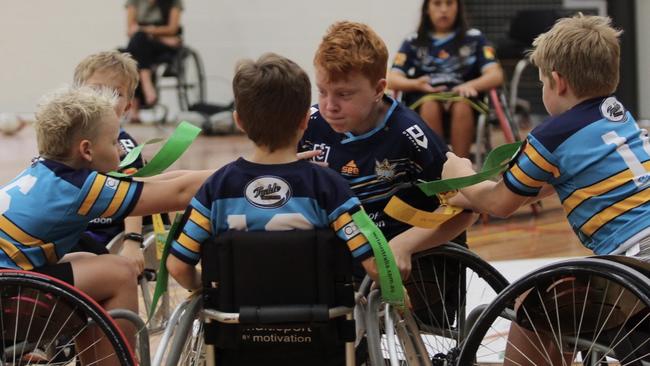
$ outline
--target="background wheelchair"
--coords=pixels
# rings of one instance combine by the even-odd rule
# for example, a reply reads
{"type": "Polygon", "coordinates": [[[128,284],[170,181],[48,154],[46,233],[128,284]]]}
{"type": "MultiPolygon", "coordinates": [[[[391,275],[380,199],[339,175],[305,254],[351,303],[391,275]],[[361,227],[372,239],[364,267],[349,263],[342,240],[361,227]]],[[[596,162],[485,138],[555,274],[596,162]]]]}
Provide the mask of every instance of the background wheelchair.
{"type": "Polygon", "coordinates": [[[471,329],[458,359],[458,365],[542,364],[585,365],[650,365],[650,264],[631,258],[620,256],[599,256],[589,258],[569,260],[549,265],[533,272],[507,287],[493,302],[487,305],[471,329]],[[566,360],[550,361],[557,351],[567,355],[566,360]],[[525,331],[516,333],[513,323],[525,331]],[[524,345],[529,351],[520,351],[524,345]]]}

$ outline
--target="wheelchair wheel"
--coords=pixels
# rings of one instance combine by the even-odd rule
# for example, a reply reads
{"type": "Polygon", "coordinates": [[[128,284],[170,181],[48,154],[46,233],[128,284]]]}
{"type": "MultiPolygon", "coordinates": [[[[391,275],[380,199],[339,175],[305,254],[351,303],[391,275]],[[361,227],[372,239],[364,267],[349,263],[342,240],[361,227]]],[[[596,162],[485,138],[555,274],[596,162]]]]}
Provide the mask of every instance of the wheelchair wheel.
{"type": "Polygon", "coordinates": [[[54,364],[59,365],[76,365],[81,361],[87,364],[106,365],[136,365],[131,351],[121,332],[113,321],[100,306],[87,296],[71,286],[56,279],[26,271],[1,270],[0,278],[0,365],[54,364]],[[100,343],[104,347],[99,350],[100,343]]]}
{"type": "MultiPolygon", "coordinates": [[[[392,324],[386,322],[386,311],[380,312],[379,324],[383,326],[382,344],[371,344],[372,335],[368,337],[370,351],[375,346],[385,350],[384,357],[390,355],[388,345],[396,344],[398,364],[417,365],[422,364],[445,365],[453,361],[459,352],[472,319],[483,309],[481,305],[492,301],[508,284],[507,280],[495,269],[479,257],[460,245],[450,243],[423,252],[414,257],[411,277],[404,283],[410,298],[412,307],[410,312],[400,313],[394,310],[388,314],[393,320],[397,341],[392,341],[388,336],[392,324]]],[[[368,333],[372,328],[372,319],[367,320],[368,333]]],[[[368,314],[374,310],[369,307],[368,314]]]]}
{"type": "Polygon", "coordinates": [[[186,111],[191,110],[191,107],[205,102],[206,98],[205,73],[202,61],[197,52],[187,47],[183,47],[178,56],[180,61],[179,64],[177,88],[179,101],[180,110],[186,111]]]}
{"type": "Polygon", "coordinates": [[[650,365],[650,278],[636,270],[619,263],[598,258],[565,261],[549,265],[533,272],[507,287],[483,312],[470,332],[459,356],[458,365],[499,365],[503,364],[520,365],[601,365],[605,364],[628,365],[650,365]]]}

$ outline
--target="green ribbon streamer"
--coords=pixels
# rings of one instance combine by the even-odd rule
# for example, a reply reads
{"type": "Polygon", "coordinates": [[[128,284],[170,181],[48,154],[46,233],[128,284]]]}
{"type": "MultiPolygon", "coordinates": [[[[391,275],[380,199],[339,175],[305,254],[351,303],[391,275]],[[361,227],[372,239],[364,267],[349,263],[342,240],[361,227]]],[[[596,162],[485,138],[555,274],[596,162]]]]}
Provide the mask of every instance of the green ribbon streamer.
{"type": "MultiPolygon", "coordinates": [[[[126,177],[130,176],[137,177],[147,177],[159,174],[170,166],[180,157],[196,138],[201,131],[201,129],[183,120],[176,128],[173,133],[162,147],[151,160],[150,162],[133,174],[128,174],[116,172],[111,172],[107,174],[116,177],[126,177]]],[[[130,160],[133,161],[142,150],[141,144],[134,149],[125,157],[124,161],[130,160]]]]}
{"type": "Polygon", "coordinates": [[[352,215],[353,220],[359,229],[368,240],[372,248],[377,266],[382,299],[386,302],[392,305],[403,308],[405,306],[404,297],[404,289],[401,277],[392,252],[383,234],[377,227],[364,210],[360,210],[352,215]]]}
{"type": "Polygon", "coordinates": [[[149,140],[144,143],[139,145],[134,148],[127,154],[119,165],[119,168],[122,169],[133,163],[141,153],[141,152],[146,145],[154,144],[164,140],[161,138],[154,138],[149,140]]]}
{"type": "Polygon", "coordinates": [[[489,106],[481,101],[475,101],[471,99],[461,96],[453,92],[441,92],[437,93],[433,93],[425,95],[409,106],[409,108],[415,110],[424,103],[432,100],[439,101],[464,102],[470,105],[474,109],[478,112],[482,114],[487,114],[489,111],[489,106]]]}
{"type": "Polygon", "coordinates": [[[502,145],[492,150],[489,154],[483,167],[479,173],[470,176],[427,182],[416,184],[427,196],[432,196],[438,193],[452,191],[467,187],[489,179],[501,173],[507,169],[510,162],[521,146],[523,142],[516,142],[502,145]]]}
{"type": "MultiPolygon", "coordinates": [[[[177,215],[169,230],[165,243],[157,274],[156,285],[152,299],[151,307],[148,311],[150,319],[153,315],[160,297],[167,291],[168,281],[168,272],[166,266],[167,257],[168,257],[171,244],[182,219],[182,215],[177,215]]],[[[157,243],[152,244],[157,246],[157,243]]]]}

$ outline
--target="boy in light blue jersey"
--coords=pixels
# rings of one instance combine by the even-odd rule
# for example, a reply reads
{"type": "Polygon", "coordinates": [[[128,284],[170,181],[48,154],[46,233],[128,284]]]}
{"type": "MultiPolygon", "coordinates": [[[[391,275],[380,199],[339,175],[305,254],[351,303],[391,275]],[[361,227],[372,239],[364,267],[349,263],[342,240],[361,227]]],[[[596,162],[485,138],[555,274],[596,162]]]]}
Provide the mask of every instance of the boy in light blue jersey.
{"type": "MultiPolygon", "coordinates": [[[[532,63],[538,66],[540,79],[543,84],[543,102],[551,117],[530,133],[522,150],[499,182],[486,181],[460,190],[461,194],[451,198],[450,203],[467,207],[496,216],[508,216],[521,206],[556,192],[560,198],[570,224],[582,243],[596,254],[624,254],[646,260],[650,259],[650,143],[646,131],[639,128],[633,117],[612,94],[618,85],[620,49],[618,39],[620,32],[610,27],[610,18],[591,16],[580,15],[559,20],[551,30],[539,36],[533,43],[534,49],[530,56],[532,63]]],[[[574,355],[569,354],[554,342],[551,335],[543,335],[538,338],[513,322],[509,335],[505,358],[514,365],[551,364],[572,364],[574,355]]],[[[443,178],[454,178],[474,174],[469,161],[449,153],[443,171],[443,178]]],[[[629,321],[640,329],[648,329],[647,320],[636,315],[629,321]]],[[[648,351],[637,351],[644,355],[642,359],[647,360],[648,351]]]]}

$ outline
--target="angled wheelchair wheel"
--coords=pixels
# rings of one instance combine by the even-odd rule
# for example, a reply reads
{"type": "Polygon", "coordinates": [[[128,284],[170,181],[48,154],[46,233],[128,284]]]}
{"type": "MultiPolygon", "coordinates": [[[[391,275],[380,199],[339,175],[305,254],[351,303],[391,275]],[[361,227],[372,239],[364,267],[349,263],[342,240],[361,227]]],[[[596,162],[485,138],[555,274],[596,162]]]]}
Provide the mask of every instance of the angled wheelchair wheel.
{"type": "Polygon", "coordinates": [[[39,274],[23,271],[1,270],[0,278],[0,365],[18,365],[45,364],[66,365],[89,364],[98,365],[136,365],[133,355],[121,332],[113,321],[100,306],[87,296],[71,286],[58,280],[39,274]]]}
{"type": "MultiPolygon", "coordinates": [[[[381,328],[381,344],[371,344],[372,335],[368,334],[369,348],[377,347],[382,349],[384,360],[391,359],[388,346],[396,345],[398,364],[413,365],[445,365],[453,361],[458,354],[472,321],[482,310],[484,305],[492,301],[508,284],[507,280],[495,269],[479,257],[460,245],[450,243],[423,252],[414,257],[411,276],[405,283],[412,307],[409,312],[400,313],[395,309],[389,312],[380,310],[378,323],[381,328]],[[397,338],[389,338],[390,332],[394,332],[397,338]],[[386,314],[392,317],[392,324],[386,320],[391,320],[386,314]]],[[[372,319],[369,319],[366,325],[370,334],[372,327],[372,319]]],[[[369,314],[374,309],[368,309],[369,314]]]]}
{"type": "Polygon", "coordinates": [[[184,46],[179,52],[179,63],[177,87],[180,109],[185,111],[190,110],[191,107],[205,102],[206,98],[205,73],[203,64],[201,59],[197,52],[192,49],[184,46]]]}
{"type": "Polygon", "coordinates": [[[599,258],[589,258],[565,261],[549,265],[533,272],[507,287],[483,312],[469,333],[458,360],[459,365],[650,365],[650,280],[647,275],[620,263],[599,258]]]}

